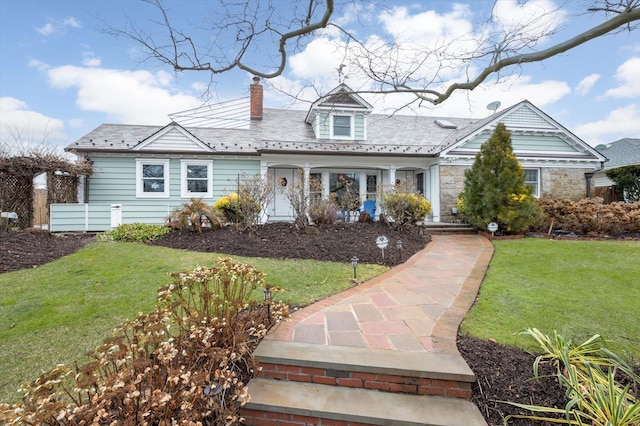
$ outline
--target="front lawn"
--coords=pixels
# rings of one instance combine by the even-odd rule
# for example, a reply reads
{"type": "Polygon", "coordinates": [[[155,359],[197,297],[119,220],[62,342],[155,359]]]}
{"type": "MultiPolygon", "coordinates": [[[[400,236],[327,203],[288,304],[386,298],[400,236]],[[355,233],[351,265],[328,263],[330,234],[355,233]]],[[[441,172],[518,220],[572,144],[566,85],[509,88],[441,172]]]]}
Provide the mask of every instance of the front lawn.
{"type": "MultiPolygon", "coordinates": [[[[15,401],[18,396],[15,392],[24,381],[33,380],[41,373],[62,362],[71,365],[85,353],[98,345],[116,325],[140,312],[149,312],[154,308],[158,288],[173,281],[167,274],[193,268],[198,265],[213,265],[220,254],[198,253],[132,243],[105,243],[92,244],[69,256],[33,269],[0,274],[0,401],[15,401]]],[[[350,263],[319,262],[312,260],[276,260],[233,256],[234,260],[252,265],[266,274],[268,283],[287,290],[275,296],[292,306],[306,305],[352,286],[353,270],[350,263]]],[[[389,268],[383,266],[360,264],[358,268],[358,280],[365,280],[377,275],[389,268]]],[[[256,300],[263,300],[262,289],[256,289],[254,296],[256,300]]]]}
{"type": "Polygon", "coordinates": [[[526,239],[495,242],[495,253],[475,304],[461,326],[461,333],[531,350],[538,350],[531,339],[517,334],[526,328],[535,327],[546,333],[556,330],[565,337],[579,343],[595,334],[600,334],[611,343],[611,348],[616,351],[627,351],[633,355],[636,362],[640,361],[640,241],[575,241],[528,238],[526,239]]]}

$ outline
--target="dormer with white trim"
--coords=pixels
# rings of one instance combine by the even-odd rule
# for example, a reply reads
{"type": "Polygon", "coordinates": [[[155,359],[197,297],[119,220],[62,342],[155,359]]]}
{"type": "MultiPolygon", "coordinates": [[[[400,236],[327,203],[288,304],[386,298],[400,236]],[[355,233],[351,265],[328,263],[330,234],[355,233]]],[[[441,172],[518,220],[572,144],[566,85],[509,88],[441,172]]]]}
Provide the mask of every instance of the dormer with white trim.
{"type": "Polygon", "coordinates": [[[345,84],[341,84],[325,96],[313,103],[304,121],[312,126],[316,139],[354,141],[363,141],[367,139],[367,117],[373,110],[372,106],[345,84]]]}

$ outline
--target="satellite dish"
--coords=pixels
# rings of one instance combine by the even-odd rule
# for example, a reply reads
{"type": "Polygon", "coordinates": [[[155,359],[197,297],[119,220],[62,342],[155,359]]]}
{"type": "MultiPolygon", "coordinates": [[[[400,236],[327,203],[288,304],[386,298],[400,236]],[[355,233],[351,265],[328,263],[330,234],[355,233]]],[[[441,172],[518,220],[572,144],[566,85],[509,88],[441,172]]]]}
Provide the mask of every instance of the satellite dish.
{"type": "Polygon", "coordinates": [[[500,106],[501,106],[501,102],[499,101],[496,101],[492,102],[487,105],[487,109],[491,110],[495,113],[500,106]]]}

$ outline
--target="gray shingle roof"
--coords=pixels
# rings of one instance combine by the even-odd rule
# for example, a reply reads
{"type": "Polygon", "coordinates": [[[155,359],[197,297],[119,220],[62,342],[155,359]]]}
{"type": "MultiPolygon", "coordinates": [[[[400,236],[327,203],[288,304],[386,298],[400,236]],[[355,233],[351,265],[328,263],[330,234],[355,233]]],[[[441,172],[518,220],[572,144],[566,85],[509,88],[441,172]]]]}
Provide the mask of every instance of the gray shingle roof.
{"type": "MultiPolygon", "coordinates": [[[[351,154],[422,155],[433,155],[439,152],[439,146],[460,129],[473,124],[474,120],[461,118],[371,114],[367,116],[367,141],[342,141],[317,139],[310,125],[305,123],[306,111],[271,109],[264,109],[262,121],[250,121],[249,129],[231,129],[187,127],[186,130],[201,141],[212,148],[212,153],[239,153],[256,154],[262,151],[281,152],[322,153],[326,152],[351,154]],[[458,126],[458,129],[446,129],[435,123],[436,119],[446,120],[458,126]]],[[[67,147],[67,149],[81,152],[102,151],[122,152],[131,150],[137,145],[167,126],[103,124],[67,147]]]]}
{"type": "Polygon", "coordinates": [[[605,163],[605,170],[623,166],[640,164],[640,139],[634,138],[624,138],[605,145],[600,145],[595,148],[610,160],[605,163]]]}

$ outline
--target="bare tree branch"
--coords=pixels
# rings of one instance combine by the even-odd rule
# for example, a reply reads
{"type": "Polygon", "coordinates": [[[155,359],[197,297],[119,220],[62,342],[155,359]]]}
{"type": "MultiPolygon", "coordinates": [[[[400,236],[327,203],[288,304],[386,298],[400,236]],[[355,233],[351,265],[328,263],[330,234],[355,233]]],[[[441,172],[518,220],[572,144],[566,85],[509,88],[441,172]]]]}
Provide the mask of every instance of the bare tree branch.
{"type": "MultiPolygon", "coordinates": [[[[341,26],[339,17],[334,19],[335,5],[334,0],[300,0],[280,5],[267,0],[220,0],[217,12],[207,28],[199,28],[214,35],[202,46],[186,32],[175,27],[170,18],[170,12],[160,0],[144,0],[160,12],[161,20],[157,23],[167,34],[166,44],[161,44],[161,35],[141,30],[139,24],[130,23],[123,29],[117,29],[105,23],[107,33],[128,38],[142,47],[149,57],[169,65],[176,71],[205,71],[215,75],[238,69],[269,80],[284,74],[290,55],[304,48],[310,37],[317,37],[317,31],[327,28],[337,29],[343,37],[337,44],[345,50],[343,62],[338,71],[340,80],[344,77],[341,70],[345,65],[357,70],[370,83],[368,88],[356,92],[377,94],[412,93],[422,102],[438,105],[450,98],[457,91],[472,91],[494,74],[499,80],[503,71],[520,68],[523,64],[543,61],[575,48],[596,38],[622,30],[635,31],[640,20],[640,0],[592,0],[592,7],[585,9],[591,13],[602,13],[607,17],[604,22],[579,34],[543,50],[535,50],[541,39],[554,35],[557,29],[550,11],[533,17],[525,25],[501,28],[490,37],[486,34],[479,34],[484,38],[481,43],[474,39],[478,34],[461,35],[456,39],[446,38],[425,47],[412,43],[403,46],[397,41],[373,41],[359,37],[341,26]],[[264,53],[265,47],[260,45],[270,38],[275,50],[272,65],[258,65],[250,52],[264,53]],[[225,46],[221,40],[230,40],[230,46],[225,46]],[[536,29],[532,36],[527,25],[536,29]]],[[[355,8],[374,5],[375,1],[352,0],[347,4],[355,8]]],[[[488,20],[487,29],[493,23],[488,20]]]]}

